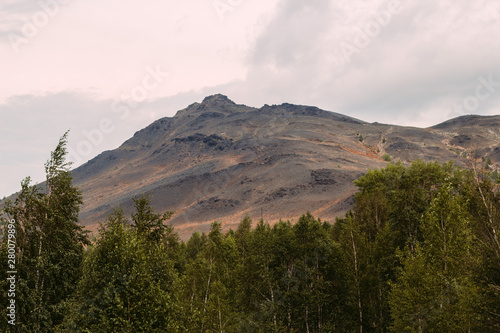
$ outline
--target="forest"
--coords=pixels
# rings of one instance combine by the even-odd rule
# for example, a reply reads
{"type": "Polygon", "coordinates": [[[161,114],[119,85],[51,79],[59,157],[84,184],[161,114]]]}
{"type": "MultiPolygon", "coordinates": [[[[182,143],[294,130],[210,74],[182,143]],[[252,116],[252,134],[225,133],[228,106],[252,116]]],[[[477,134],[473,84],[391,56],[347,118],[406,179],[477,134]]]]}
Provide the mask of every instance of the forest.
{"type": "Polygon", "coordinates": [[[66,134],[61,139],[46,164],[46,182],[44,187],[34,185],[26,178],[16,199],[5,204],[1,226],[0,259],[0,332],[307,332],[500,332],[500,188],[488,165],[471,154],[469,167],[465,168],[449,163],[415,161],[409,166],[390,162],[385,169],[370,170],[354,182],[358,188],[353,209],[342,218],[326,223],[306,212],[296,222],[282,221],[273,225],[245,217],[234,231],[223,232],[221,223],[213,222],[208,233],[196,232],[184,243],[168,221],[174,212],[155,212],[147,194],[134,198],[135,210],[129,217],[118,207],[101,225],[98,235],[91,237],[77,221],[82,199],[80,191],[74,186],[66,157],[66,134]],[[15,326],[9,321],[9,268],[7,258],[15,258],[16,273],[15,298],[15,326]],[[9,251],[9,235],[15,235],[15,256],[9,251]]]}

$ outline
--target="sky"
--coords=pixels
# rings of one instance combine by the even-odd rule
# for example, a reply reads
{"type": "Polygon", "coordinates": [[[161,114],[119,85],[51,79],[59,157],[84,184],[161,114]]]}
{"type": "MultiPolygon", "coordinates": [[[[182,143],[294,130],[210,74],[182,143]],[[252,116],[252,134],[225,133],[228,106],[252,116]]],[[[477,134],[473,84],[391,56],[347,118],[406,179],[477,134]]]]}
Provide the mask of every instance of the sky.
{"type": "Polygon", "coordinates": [[[266,104],[290,103],[315,106],[368,121],[410,126],[427,127],[457,116],[469,114],[500,114],[500,0],[186,0],[182,1],[164,0],[2,0],[0,4],[0,198],[20,190],[20,181],[29,175],[35,183],[44,180],[44,164],[63,133],[70,129],[68,148],[70,160],[78,166],[106,150],[114,149],[136,132],[160,117],[172,116],[179,110],[212,94],[222,93],[238,104],[260,107],[266,104]]]}

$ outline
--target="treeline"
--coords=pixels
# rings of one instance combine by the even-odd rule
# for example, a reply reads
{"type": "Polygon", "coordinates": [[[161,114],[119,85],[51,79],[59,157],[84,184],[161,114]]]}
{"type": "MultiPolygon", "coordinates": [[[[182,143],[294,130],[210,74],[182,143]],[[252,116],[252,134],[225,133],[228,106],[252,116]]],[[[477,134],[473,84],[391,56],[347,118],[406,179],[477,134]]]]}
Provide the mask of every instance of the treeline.
{"type": "Polygon", "coordinates": [[[46,164],[47,184],[44,190],[23,181],[20,197],[6,205],[0,252],[0,285],[2,290],[0,328],[4,332],[342,332],[500,332],[500,196],[496,182],[476,165],[464,170],[451,164],[415,162],[409,167],[391,163],[384,169],[370,171],[355,182],[359,189],[353,210],[333,223],[324,222],[307,213],[294,224],[282,221],[272,226],[262,220],[254,223],[246,216],[235,229],[223,234],[220,222],[214,222],[207,234],[194,233],[187,243],[182,242],[174,229],[166,224],[172,212],[161,214],[154,211],[147,196],[134,198],[135,212],[128,218],[118,209],[102,224],[96,242],[90,242],[88,234],[76,223],[82,195],[71,183],[71,175],[64,161],[66,136],[64,136],[46,164]],[[16,326],[7,323],[7,258],[8,254],[6,221],[14,219],[16,227],[16,326]]]}

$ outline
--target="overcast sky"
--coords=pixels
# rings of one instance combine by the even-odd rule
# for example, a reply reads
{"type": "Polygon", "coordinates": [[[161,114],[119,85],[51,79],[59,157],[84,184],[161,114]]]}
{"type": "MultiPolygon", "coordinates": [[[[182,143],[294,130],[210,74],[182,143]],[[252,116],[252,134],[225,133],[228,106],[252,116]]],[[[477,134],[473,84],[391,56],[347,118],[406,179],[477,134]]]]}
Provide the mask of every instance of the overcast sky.
{"type": "Polygon", "coordinates": [[[79,165],[103,151],[116,148],[134,133],[158,118],[174,115],[176,111],[211,94],[221,92],[237,103],[260,107],[265,104],[291,103],[317,106],[323,109],[343,113],[367,121],[426,127],[463,114],[500,114],[500,0],[490,0],[176,0],[1,0],[0,9],[0,196],[8,195],[20,189],[20,180],[29,175],[37,182],[44,180],[43,165],[62,134],[70,128],[69,144],[72,160],[79,165]]]}

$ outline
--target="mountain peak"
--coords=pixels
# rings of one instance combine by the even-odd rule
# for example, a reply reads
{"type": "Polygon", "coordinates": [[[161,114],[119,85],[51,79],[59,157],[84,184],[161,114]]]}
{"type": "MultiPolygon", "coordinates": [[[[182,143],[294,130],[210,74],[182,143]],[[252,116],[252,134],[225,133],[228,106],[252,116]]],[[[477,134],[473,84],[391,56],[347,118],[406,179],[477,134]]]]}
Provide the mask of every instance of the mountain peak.
{"type": "Polygon", "coordinates": [[[371,124],[342,114],[325,111],[313,106],[286,103],[256,108],[234,103],[222,94],[215,94],[188,106],[172,118],[161,118],[138,132],[118,149],[104,153],[73,171],[75,185],[81,188],[86,202],[80,214],[81,223],[95,230],[98,222],[105,219],[114,206],[123,206],[127,214],[133,210],[133,197],[141,193],[151,193],[155,210],[177,212],[170,221],[185,237],[196,230],[206,233],[214,220],[233,227],[247,214],[256,220],[264,218],[271,223],[294,218],[308,210],[322,219],[334,220],[352,208],[356,187],[353,182],[361,173],[385,167],[388,159],[406,164],[415,160],[447,162],[451,160],[458,165],[467,165],[466,152],[473,147],[480,156],[491,159],[493,168],[500,168],[500,116],[483,117],[465,116],[445,124],[444,130],[433,130],[393,125],[371,124]]]}
{"type": "MultiPolygon", "coordinates": [[[[238,104],[235,103],[226,96],[222,94],[216,94],[205,97],[201,103],[196,102],[190,105],[186,108],[177,112],[176,117],[198,115],[205,112],[210,111],[215,111],[224,113],[228,114],[232,112],[231,110],[238,104]]],[[[241,107],[248,108],[247,106],[239,105],[241,107]]]]}
{"type": "Polygon", "coordinates": [[[205,97],[203,101],[202,100],[202,104],[229,104],[236,104],[226,96],[222,94],[218,93],[220,94],[216,94],[205,97]]]}

